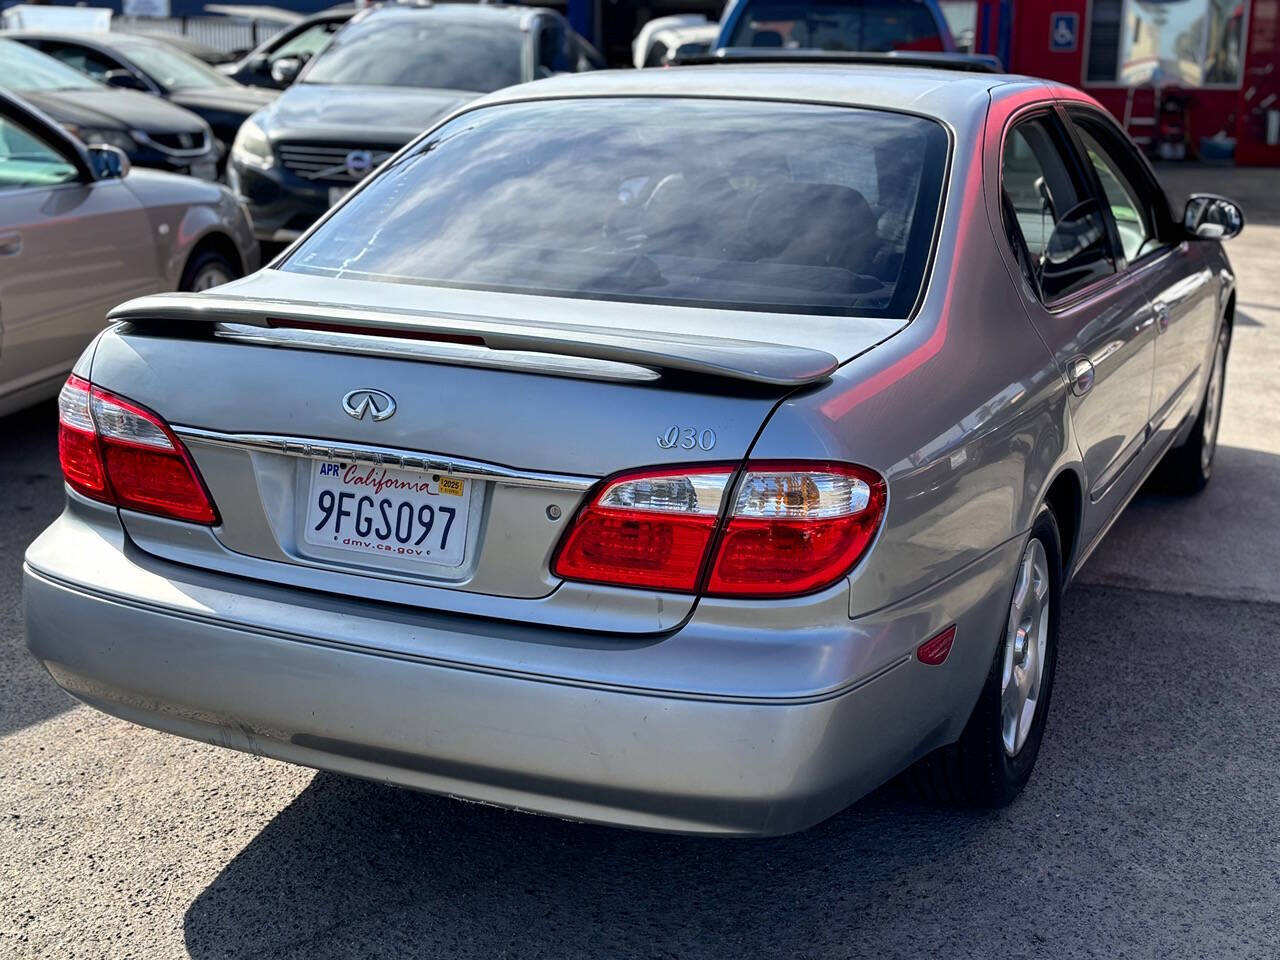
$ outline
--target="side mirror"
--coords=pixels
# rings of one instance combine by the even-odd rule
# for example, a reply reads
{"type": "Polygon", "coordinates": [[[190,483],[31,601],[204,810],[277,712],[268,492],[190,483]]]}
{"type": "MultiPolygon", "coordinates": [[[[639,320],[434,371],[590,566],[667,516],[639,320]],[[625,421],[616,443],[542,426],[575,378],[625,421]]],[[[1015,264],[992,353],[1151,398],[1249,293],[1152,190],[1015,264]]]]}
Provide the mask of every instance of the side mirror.
{"type": "Polygon", "coordinates": [[[109,86],[117,88],[133,90],[143,92],[149,92],[148,88],[144,82],[129,70],[123,69],[114,69],[106,72],[103,78],[104,82],[109,86]]]}
{"type": "Polygon", "coordinates": [[[271,63],[271,77],[273,81],[284,86],[292,84],[301,70],[303,63],[298,57],[283,57],[271,63]]]}
{"type": "Polygon", "coordinates": [[[1183,224],[1189,237],[1196,239],[1224,240],[1238,236],[1244,227],[1244,215],[1240,207],[1232,201],[1220,196],[1208,194],[1197,194],[1190,198],[1184,211],[1183,224]]]}
{"type": "Polygon", "coordinates": [[[99,180],[116,179],[122,179],[128,175],[131,169],[131,162],[126,154],[118,147],[100,144],[88,147],[90,162],[95,178],[99,180]]]}
{"type": "Polygon", "coordinates": [[[248,70],[254,74],[266,77],[270,76],[271,68],[270,58],[265,54],[260,54],[253,57],[248,64],[248,70]]]}

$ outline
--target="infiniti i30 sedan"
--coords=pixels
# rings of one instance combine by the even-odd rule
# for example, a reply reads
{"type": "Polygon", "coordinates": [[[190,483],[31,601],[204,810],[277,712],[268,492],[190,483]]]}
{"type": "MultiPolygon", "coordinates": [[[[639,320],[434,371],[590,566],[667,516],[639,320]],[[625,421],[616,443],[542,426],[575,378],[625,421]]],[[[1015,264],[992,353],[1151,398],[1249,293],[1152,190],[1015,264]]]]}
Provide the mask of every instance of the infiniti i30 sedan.
{"type": "Polygon", "coordinates": [[[0,91],[0,416],[56,394],[81,351],[104,326],[107,310],[129,298],[162,291],[206,289],[257,268],[259,252],[246,214],[227,188],[159,171],[132,169],[122,152],[110,146],[85,147],[39,111],[0,91]]]}
{"type": "Polygon", "coordinates": [[[670,831],[777,835],[816,823],[910,766],[922,787],[941,801],[988,807],[1009,803],[1028,780],[1042,740],[1054,678],[1063,590],[1142,481],[1157,468],[1188,492],[1210,480],[1235,299],[1234,276],[1218,241],[1240,230],[1240,210],[1220,197],[1197,197],[1175,217],[1144,160],[1110,117],[1082,93],[1028,79],[878,64],[741,64],[560,78],[486,96],[414,140],[267,270],[201,296],[163,295],[129,303],[76,367],[59,400],[68,508],[26,553],[27,643],[60,685],[90,705],[147,726],[298,763],[557,816],[670,831]]]}

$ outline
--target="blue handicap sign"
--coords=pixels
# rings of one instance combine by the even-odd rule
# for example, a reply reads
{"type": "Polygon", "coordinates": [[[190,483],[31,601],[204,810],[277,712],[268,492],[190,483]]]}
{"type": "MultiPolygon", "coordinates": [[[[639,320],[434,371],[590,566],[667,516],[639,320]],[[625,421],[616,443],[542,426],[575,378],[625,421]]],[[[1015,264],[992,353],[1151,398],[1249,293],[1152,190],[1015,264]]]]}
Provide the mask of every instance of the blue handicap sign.
{"type": "Polygon", "coordinates": [[[1072,52],[1077,49],[1078,37],[1078,14],[1074,12],[1056,12],[1051,15],[1050,48],[1051,52],[1072,52]]]}

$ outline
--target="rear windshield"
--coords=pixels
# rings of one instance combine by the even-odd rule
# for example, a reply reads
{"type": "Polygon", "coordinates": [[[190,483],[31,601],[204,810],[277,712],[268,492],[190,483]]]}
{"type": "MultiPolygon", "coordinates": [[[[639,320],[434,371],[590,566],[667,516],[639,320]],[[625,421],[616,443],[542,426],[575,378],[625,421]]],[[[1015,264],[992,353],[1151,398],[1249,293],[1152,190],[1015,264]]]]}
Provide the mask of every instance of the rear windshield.
{"type": "Polygon", "coordinates": [[[947,134],[935,121],[885,111],[788,103],[660,98],[603,98],[504,105],[472,110],[437,129],[368,184],[292,253],[282,269],[313,274],[545,295],[765,310],[906,317],[915,301],[930,253],[948,147],[947,134]]]}
{"type": "Polygon", "coordinates": [[[516,28],[489,22],[453,20],[428,14],[421,16],[370,17],[338,31],[302,78],[304,83],[323,84],[402,86],[488,92],[521,82],[523,34],[516,28]]]}
{"type": "Polygon", "coordinates": [[[916,0],[748,0],[747,5],[737,21],[728,45],[735,47],[809,48],[835,51],[886,52],[893,50],[941,51],[945,49],[939,26],[930,10],[916,0]]]}

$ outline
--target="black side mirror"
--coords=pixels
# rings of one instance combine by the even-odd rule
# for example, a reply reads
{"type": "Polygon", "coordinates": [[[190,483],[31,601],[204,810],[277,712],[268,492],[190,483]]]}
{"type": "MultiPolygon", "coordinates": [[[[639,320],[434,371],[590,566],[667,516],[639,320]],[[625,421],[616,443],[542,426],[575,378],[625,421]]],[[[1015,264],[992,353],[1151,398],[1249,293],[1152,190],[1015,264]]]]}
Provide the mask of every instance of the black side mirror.
{"type": "Polygon", "coordinates": [[[1209,194],[1197,194],[1190,198],[1184,211],[1183,224],[1189,237],[1196,239],[1224,240],[1237,236],[1244,228],[1244,215],[1239,205],[1226,198],[1209,194]]]}
{"type": "Polygon", "coordinates": [[[143,92],[148,92],[149,88],[142,80],[130,71],[125,69],[114,69],[106,72],[103,79],[106,84],[112,87],[143,92]]]}
{"type": "Polygon", "coordinates": [[[99,180],[122,179],[128,175],[131,169],[131,162],[126,154],[120,148],[113,146],[100,144],[87,147],[90,163],[95,178],[99,180]]]}
{"type": "Polygon", "coordinates": [[[303,63],[300,58],[292,57],[283,57],[271,63],[271,79],[284,87],[292,84],[302,69],[303,63]]]}

